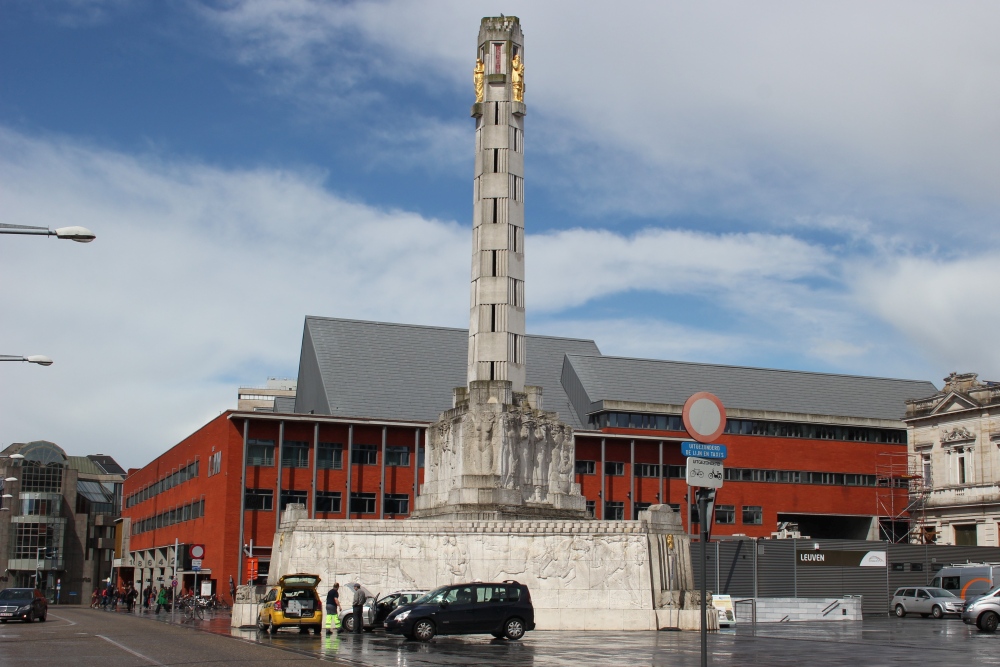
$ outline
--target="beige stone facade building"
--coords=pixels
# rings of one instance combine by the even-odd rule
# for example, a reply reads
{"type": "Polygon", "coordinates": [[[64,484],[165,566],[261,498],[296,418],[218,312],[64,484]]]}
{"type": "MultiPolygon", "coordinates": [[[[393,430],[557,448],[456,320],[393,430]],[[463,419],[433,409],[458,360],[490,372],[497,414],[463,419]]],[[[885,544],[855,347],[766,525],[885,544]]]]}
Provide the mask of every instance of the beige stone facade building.
{"type": "Polygon", "coordinates": [[[946,378],[943,389],[931,397],[907,401],[906,421],[909,432],[908,442],[913,480],[911,484],[911,518],[917,525],[915,536],[925,536],[940,544],[991,546],[1000,546],[1000,407],[1000,383],[979,381],[976,373],[953,374],[946,378]]]}

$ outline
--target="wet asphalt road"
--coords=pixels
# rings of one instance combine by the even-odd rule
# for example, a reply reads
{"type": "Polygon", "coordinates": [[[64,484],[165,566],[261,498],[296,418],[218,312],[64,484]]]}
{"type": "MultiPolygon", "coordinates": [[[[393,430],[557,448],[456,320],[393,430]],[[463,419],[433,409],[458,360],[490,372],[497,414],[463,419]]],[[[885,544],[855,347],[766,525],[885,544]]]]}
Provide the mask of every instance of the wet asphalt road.
{"type": "MultiPolygon", "coordinates": [[[[542,667],[628,665],[699,666],[699,634],[684,632],[531,632],[520,642],[493,640],[490,636],[439,637],[424,645],[379,632],[360,635],[302,635],[295,631],[281,631],[275,637],[249,629],[230,629],[227,614],[201,621],[171,623],[169,614],[132,616],[70,607],[52,608],[48,622],[29,625],[12,623],[0,626],[0,666],[32,664],[98,665],[105,667],[152,665],[276,665],[276,661],[382,667],[423,667],[433,665],[499,665],[542,667]]],[[[867,665],[1000,666],[1000,634],[986,635],[956,619],[882,618],[859,622],[795,623],[760,625],[712,633],[709,638],[710,665],[867,665]]]]}

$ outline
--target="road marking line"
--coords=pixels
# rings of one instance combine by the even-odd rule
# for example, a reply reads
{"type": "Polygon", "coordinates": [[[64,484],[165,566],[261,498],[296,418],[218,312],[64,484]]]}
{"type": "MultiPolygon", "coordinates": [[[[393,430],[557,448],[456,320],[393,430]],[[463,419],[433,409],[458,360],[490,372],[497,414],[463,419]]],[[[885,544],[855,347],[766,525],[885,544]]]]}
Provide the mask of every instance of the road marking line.
{"type": "Polygon", "coordinates": [[[160,667],[165,667],[163,664],[156,661],[127,647],[122,644],[102,635],[93,635],[100,638],[137,657],[160,667]]]}
{"type": "Polygon", "coordinates": [[[58,619],[64,621],[70,625],[68,626],[73,626],[77,625],[77,623],[65,618],[49,612],[48,615],[58,619]]]}

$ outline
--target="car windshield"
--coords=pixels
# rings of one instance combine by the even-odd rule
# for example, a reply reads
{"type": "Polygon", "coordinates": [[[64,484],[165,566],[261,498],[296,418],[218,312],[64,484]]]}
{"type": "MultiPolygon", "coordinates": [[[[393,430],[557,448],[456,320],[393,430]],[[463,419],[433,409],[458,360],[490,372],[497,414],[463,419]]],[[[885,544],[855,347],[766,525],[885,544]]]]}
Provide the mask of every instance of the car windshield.
{"type": "Polygon", "coordinates": [[[441,587],[430,592],[414,600],[411,604],[424,604],[430,602],[439,602],[447,592],[450,587],[441,587]]]}
{"type": "Polygon", "coordinates": [[[0,600],[13,600],[32,599],[33,595],[33,589],[6,589],[1,591],[0,592],[0,600]]]}
{"type": "Polygon", "coordinates": [[[951,598],[958,597],[949,591],[941,588],[929,588],[925,590],[930,594],[931,597],[938,598],[951,598]]]}

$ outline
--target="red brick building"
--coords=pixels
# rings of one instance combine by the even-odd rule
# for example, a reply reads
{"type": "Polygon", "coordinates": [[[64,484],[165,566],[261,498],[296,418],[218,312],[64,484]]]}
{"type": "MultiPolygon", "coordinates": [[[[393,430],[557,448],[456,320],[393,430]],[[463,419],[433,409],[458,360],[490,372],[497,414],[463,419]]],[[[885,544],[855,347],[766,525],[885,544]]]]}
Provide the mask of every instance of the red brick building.
{"type": "MultiPolygon", "coordinates": [[[[459,330],[307,317],[295,399],[276,399],[274,412],[226,412],[141,469],[131,471],[125,483],[123,516],[127,535],[122,576],[139,584],[171,582],[176,539],[178,582],[190,589],[195,578],[185,546],[203,543],[206,551],[198,577],[223,594],[229,583],[248,579],[248,556],[258,558],[259,580],[264,580],[279,511],[289,503],[303,503],[313,518],[407,518],[419,489],[426,429],[450,403],[452,387],[464,385],[467,331],[459,330]]],[[[689,508],[680,443],[687,439],[679,419],[684,399],[696,390],[712,391],[726,403],[729,420],[719,442],[728,446],[725,486],[719,491],[713,523],[714,535],[768,536],[782,522],[794,523],[810,536],[880,539],[881,528],[898,517],[879,516],[880,494],[897,494],[905,506],[906,489],[877,478],[878,464],[885,456],[906,451],[905,398],[933,393],[927,382],[607,357],[591,341],[529,336],[528,384],[543,387],[543,405],[576,429],[576,478],[595,518],[631,520],[646,505],[661,503],[674,506],[688,525],[699,522],[689,508]]]]}

